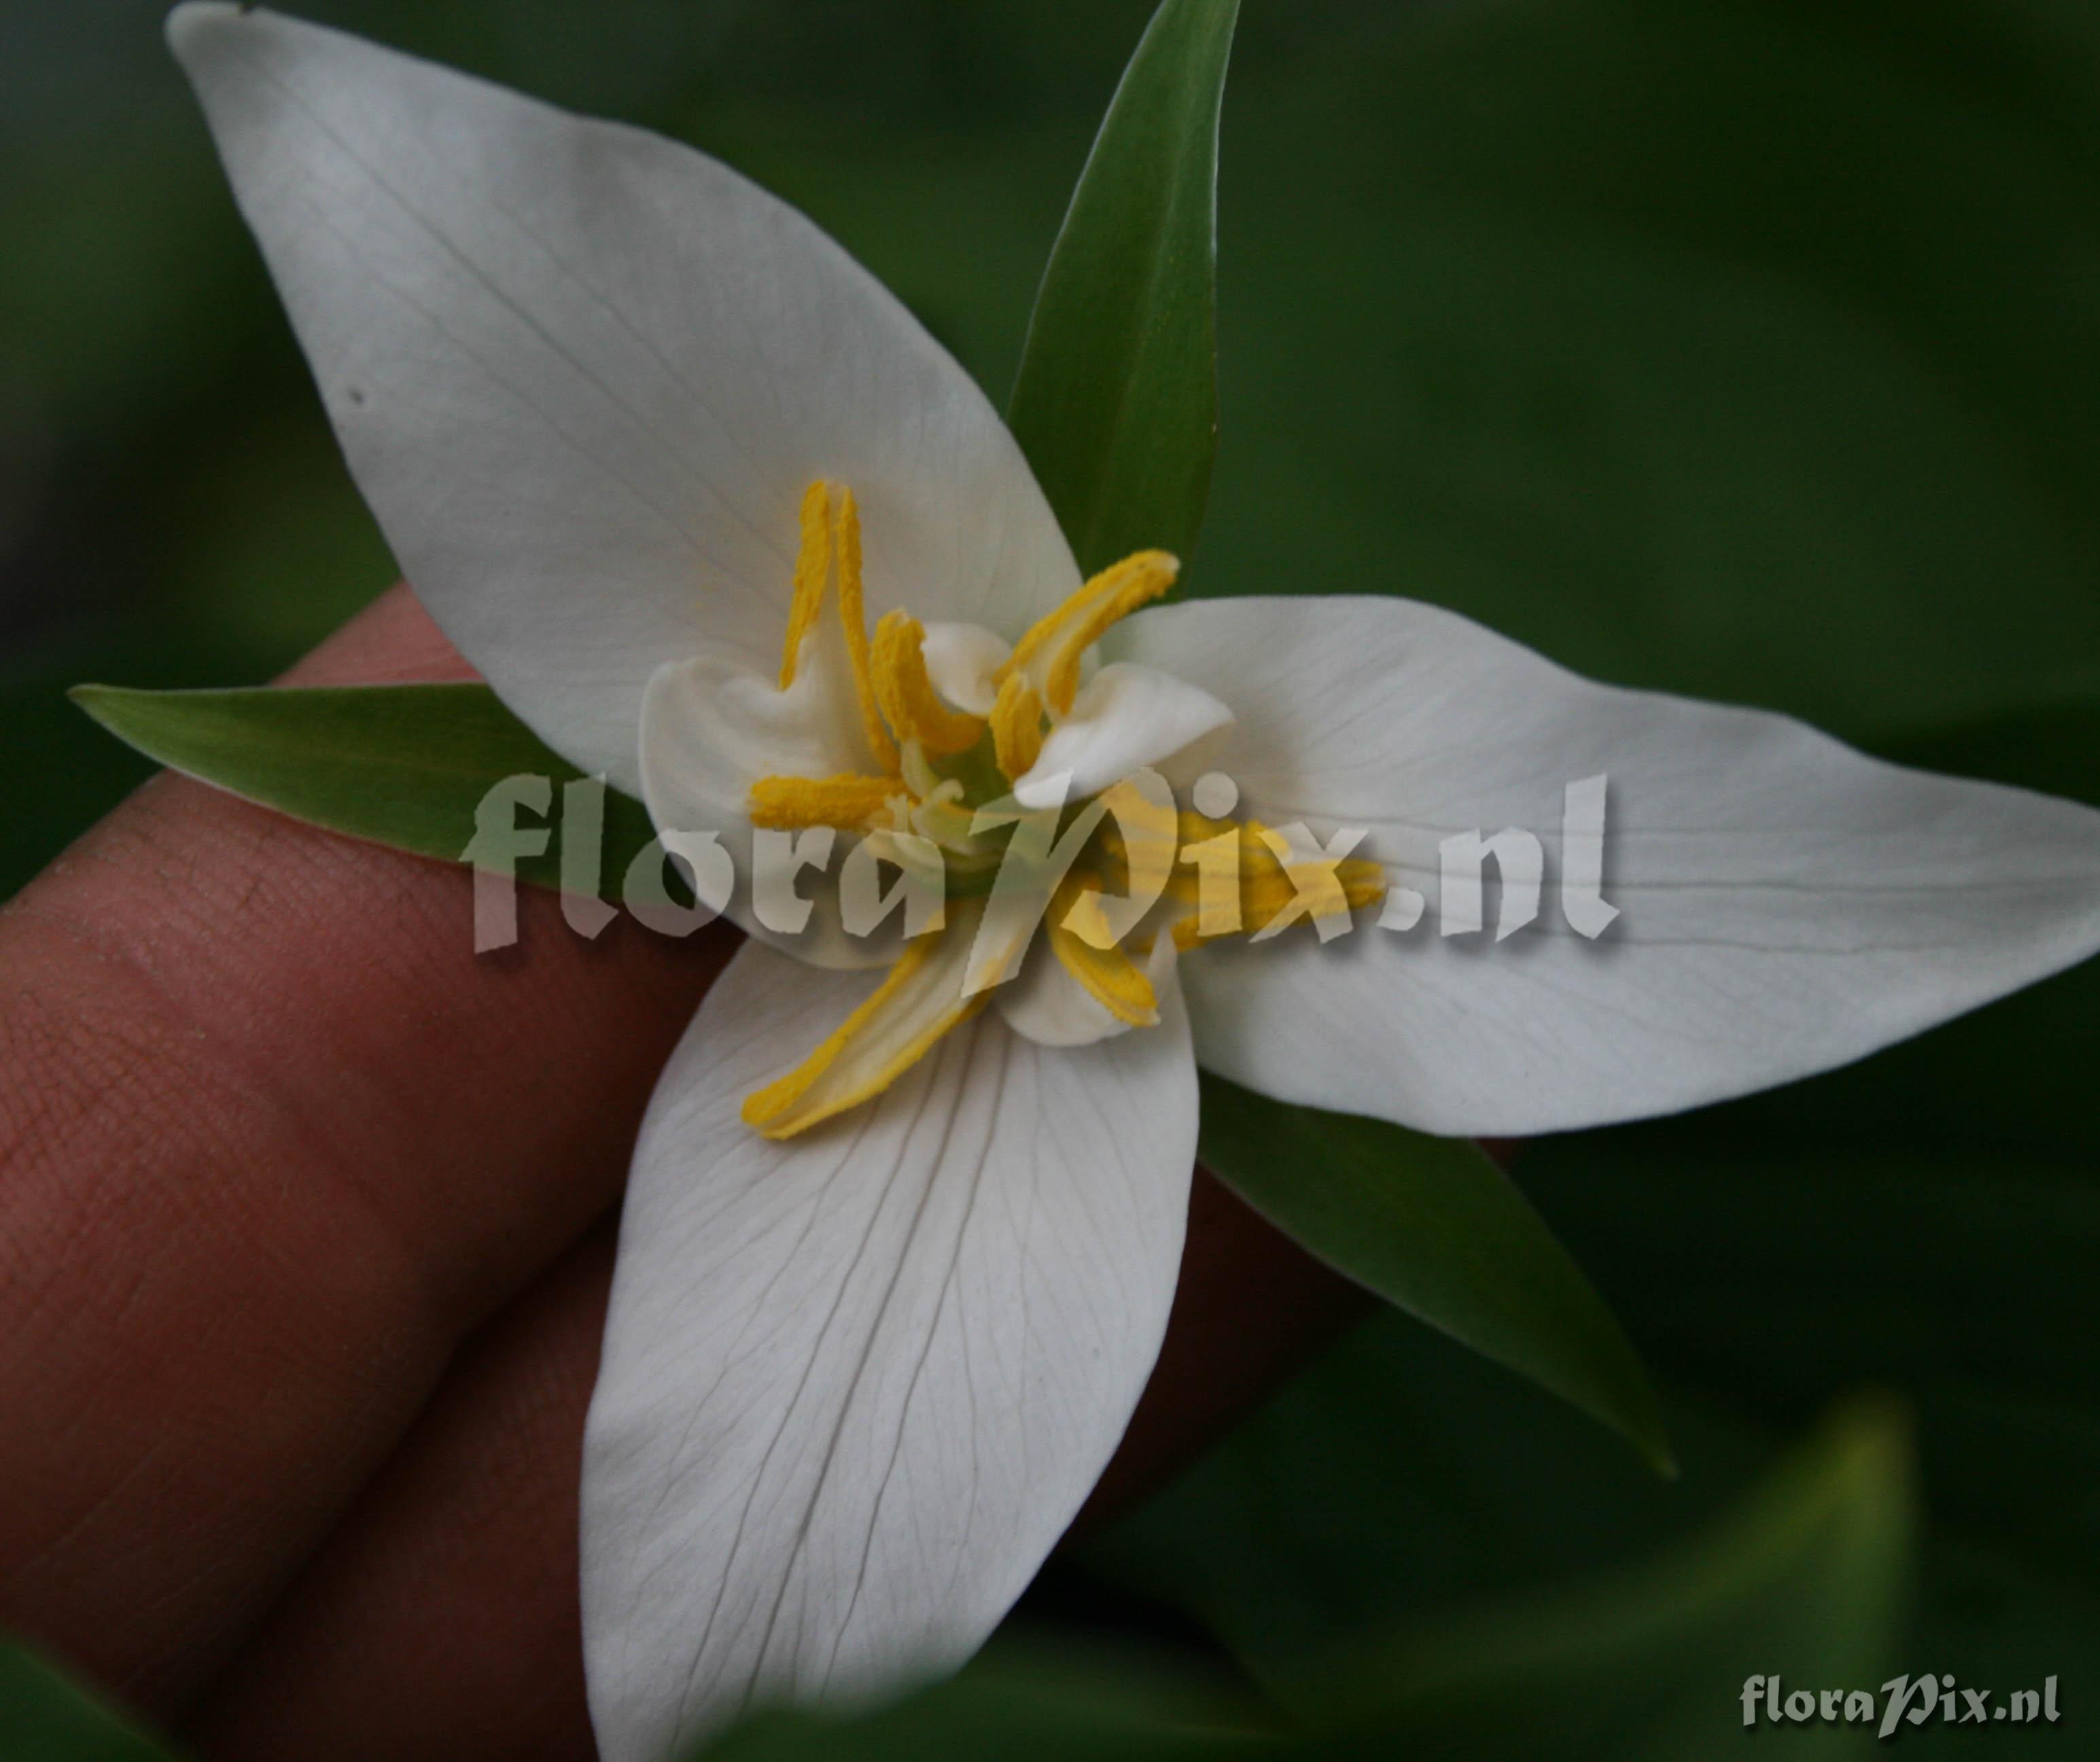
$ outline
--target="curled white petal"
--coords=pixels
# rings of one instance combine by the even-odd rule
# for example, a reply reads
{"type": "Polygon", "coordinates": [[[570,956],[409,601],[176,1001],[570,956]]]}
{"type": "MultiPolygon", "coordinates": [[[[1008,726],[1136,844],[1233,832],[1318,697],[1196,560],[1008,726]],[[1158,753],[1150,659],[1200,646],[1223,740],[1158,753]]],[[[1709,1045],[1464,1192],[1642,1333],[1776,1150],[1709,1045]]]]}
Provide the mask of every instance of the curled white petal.
{"type": "MultiPolygon", "coordinates": [[[[1129,1032],[1134,1025],[1115,1016],[1087,991],[1055,956],[1047,937],[1038,938],[1017,977],[996,990],[994,999],[1003,1018],[1017,1034],[1038,1044],[1052,1048],[1086,1046],[1129,1032]]],[[[1162,926],[1143,964],[1155,996],[1162,1004],[1178,986],[1176,949],[1171,931],[1162,926]]]]}
{"type": "Polygon", "coordinates": [[[777,678],[757,672],[733,649],[706,644],[686,660],[656,669],[644,694],[638,747],[640,793],[655,825],[683,833],[717,833],[739,881],[725,907],[730,918],[749,933],[811,964],[833,968],[874,967],[895,958],[901,921],[892,918],[874,936],[851,936],[844,927],[839,889],[844,857],[836,846],[821,872],[805,872],[794,881],[796,896],[814,903],[805,928],[791,935],[770,926],[754,907],[759,872],[750,811],[752,784],[766,776],[822,777],[869,771],[870,765],[850,690],[840,685],[836,628],[819,628],[805,650],[806,663],[788,691],[778,690],[777,678]]]}
{"type": "Polygon", "coordinates": [[[986,1013],[955,1031],[878,1100],[783,1145],[761,1141],[737,1116],[741,1097],[783,1073],[872,981],[818,971],[747,945],[718,981],[665,1074],[642,1132],[627,1199],[601,1372],[585,1437],[583,1501],[584,1622],[593,1722],[606,1762],[664,1762],[755,1700],[851,1699],[960,1663],[999,1620],[1068,1523],[1115,1446],[1157,1354],[1176,1278],[1195,1138],[1195,1076],[1181,1013],[1114,1049],[1043,1052],[986,1013]]]}
{"type": "Polygon", "coordinates": [[[937,620],[924,626],[923,654],[931,682],[943,699],[955,708],[979,717],[990,714],[998,692],[993,675],[1011,653],[1011,645],[995,632],[974,624],[937,620]]]}
{"type": "Polygon", "coordinates": [[[1121,658],[1179,667],[1232,703],[1239,720],[1213,762],[1238,784],[1241,811],[1272,825],[1304,819],[1322,833],[1359,826],[1393,882],[1432,902],[1423,921],[1403,934],[1365,925],[1322,952],[1296,930],[1256,948],[1215,943],[1183,965],[1200,1059],[1221,1074],[1277,1096],[1454,1134],[1533,1133],[1671,1111],[1780,1083],[1853,1059],[2080,960],[2100,947],[2100,814],[2067,801],[1882,764],[1790,718],[1592,684],[1452,613],[1393,598],[1248,598],[1145,610],[1111,634],[1105,648],[1121,658]],[[1492,932],[1445,937],[1436,912],[1444,841],[1511,828],[1537,836],[1547,854],[1546,896],[1538,923],[1498,945],[1492,932]],[[1590,841],[1561,848],[1568,791],[1603,775],[1608,810],[1599,880],[1617,917],[1557,892],[1571,853],[1577,871],[1600,867],[1590,841]]]}
{"type": "Polygon", "coordinates": [[[1024,806],[1039,810],[1058,806],[1065,799],[1093,795],[1145,767],[1159,766],[1232,724],[1234,712],[1217,697],[1159,666],[1121,663],[1103,665],[1079,691],[1070,713],[1051,730],[1033,768],[1015,783],[1014,794],[1024,806]]]}

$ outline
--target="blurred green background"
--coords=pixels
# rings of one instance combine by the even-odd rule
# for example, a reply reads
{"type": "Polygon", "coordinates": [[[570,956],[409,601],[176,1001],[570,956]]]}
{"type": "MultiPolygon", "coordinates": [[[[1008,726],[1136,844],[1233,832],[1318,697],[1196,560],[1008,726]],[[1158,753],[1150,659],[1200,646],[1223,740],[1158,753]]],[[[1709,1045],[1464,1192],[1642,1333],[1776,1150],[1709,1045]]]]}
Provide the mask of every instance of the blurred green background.
{"type": "MultiPolygon", "coordinates": [[[[2100,12],[2080,0],[1246,0],[1225,113],[1221,200],[1222,453],[1193,577],[1200,592],[1311,587],[1413,594],[1471,613],[1595,676],[1792,710],[1882,753],[2100,801],[2100,12]]],[[[1973,1755],[2092,1750],[2100,1694],[2100,1114],[2093,1066],[2100,974],[2076,973],[1848,1072],[1681,1120],[1527,1146],[1515,1171],[1664,1380],[1687,1468],[1674,1486],[1546,1398],[1395,1316],[1353,1337],[1164,1498],[1049,1576],[1020,1622],[1145,1635],[1240,1669],[1288,1703],[1294,1659],[1392,1635],[1474,1632],[1504,1672],[1607,1696],[1611,1755],[1732,1754],[1737,1682],[1777,1641],[1723,1645],[1689,1718],[1644,1689],[1679,1664],[1616,1676],[1553,1654],[1531,1598],[1617,1596],[1677,1616],[1626,1627],[1636,1654],[1719,1594],[1588,1579],[1694,1535],[1849,1391],[1886,1389],[1913,1419],[1925,1524],[1908,1552],[1905,1424],[1876,1408],[1829,1447],[1857,1502],[1785,1544],[1891,1590],[1888,1663],[2007,1690],[2061,1675],[2063,1725],[1912,1733],[1906,1744],[1973,1755]]],[[[0,894],[10,893],[139,775],[137,763],[64,703],[68,683],[237,684],[266,679],[391,579],[160,33],[156,4],[7,0],[0,15],[0,717],[10,762],[0,894]]],[[[901,294],[1002,400],[1039,270],[1092,131],[1149,9],[1144,0],[339,1],[305,11],[573,106],[652,125],[724,156],[813,214],[901,294]]],[[[1462,1677],[1399,1641],[1391,1680],[1462,1677]]],[[[1571,1632],[1619,1632],[1579,1600],[1571,1632]]],[[[1763,1734],[1789,1755],[1831,1734],[1763,1734]]],[[[1774,1621],[1824,1605],[1787,1590],[1774,1621]]]]}

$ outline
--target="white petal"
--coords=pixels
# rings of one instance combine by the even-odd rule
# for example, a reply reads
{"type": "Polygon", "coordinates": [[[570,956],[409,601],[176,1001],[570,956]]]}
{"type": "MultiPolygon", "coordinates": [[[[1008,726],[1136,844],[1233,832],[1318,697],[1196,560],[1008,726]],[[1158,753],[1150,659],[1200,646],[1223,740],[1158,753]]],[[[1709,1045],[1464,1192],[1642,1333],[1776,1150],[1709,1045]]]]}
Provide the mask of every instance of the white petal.
{"type": "Polygon", "coordinates": [[[937,691],[952,707],[977,716],[989,716],[997,698],[997,687],[993,676],[1011,652],[1011,645],[1003,638],[982,626],[964,623],[937,621],[924,626],[923,654],[930,680],[937,691]]]}
{"type": "Polygon", "coordinates": [[[1454,615],[1405,601],[1363,598],[1240,598],[1146,611],[1111,634],[1118,654],[1185,669],[1232,704],[1239,720],[1216,764],[1240,785],[1240,810],[1273,825],[1304,820],[1321,834],[1360,826],[1395,884],[1427,897],[1432,910],[1408,934],[1365,925],[1321,952],[1303,925],[1260,947],[1210,947],[1183,965],[1200,1060],[1227,1076],[1291,1101],[1367,1113],[1448,1134],[1527,1133],[1664,1113],[1789,1080],[1852,1059],[2085,958],[2100,945],[2100,813],[2027,792],[1910,771],[1872,760],[1789,718],[1592,684],[1454,615]],[[1549,857],[1539,921],[1499,945],[1493,930],[1445,938],[1436,923],[1440,840],[1511,826],[1538,835],[1549,857]],[[1601,772],[1608,778],[1604,896],[1623,914],[1594,943],[1572,930],[1557,890],[1564,788],[1601,772]]]}
{"type": "Polygon", "coordinates": [[[851,689],[837,678],[845,664],[832,620],[814,633],[795,683],[785,692],[732,649],[704,644],[690,659],[660,668],[648,682],[641,713],[639,792],[655,826],[685,833],[716,833],[734,865],[738,883],[726,907],[726,915],[749,933],[814,965],[847,969],[878,966],[896,958],[901,913],[874,937],[849,937],[840,919],[838,882],[848,837],[841,833],[823,870],[806,870],[795,880],[796,892],[815,904],[805,930],[788,934],[761,923],[753,908],[753,837],[748,815],[752,787],[760,778],[783,775],[814,778],[871,771],[851,689]]]}
{"type": "Polygon", "coordinates": [[[626,1203],[604,1354],[585,1440],[583,1517],[584,1627],[593,1720],[606,1762],[663,1762],[753,1699],[851,1699],[960,1663],[996,1623],[1068,1523],[1117,1443],[1157,1354],[1176,1278],[1197,1124],[1194,1073],[1181,1015],[1111,1049],[1043,1052],[985,1013],[952,1034],[883,1097],[783,1145],[760,1140],[738,1118],[741,1097],[788,1069],[868,990],[870,980],[820,973],[748,944],[717,982],[663,1079],[642,1132],[626,1203]]]}
{"type": "Polygon", "coordinates": [[[993,997],[1001,1018],[1012,1030],[1035,1044],[1050,1048],[1072,1048],[1092,1044],[1127,1031],[1130,1026],[1115,1016],[1085,990],[1056,957],[1046,937],[1038,936],[1017,976],[998,987],[993,997]]]}
{"type": "Polygon", "coordinates": [[[526,721],[567,757],[633,790],[636,724],[649,674],[709,640],[738,647],[756,666],[778,665],[804,487],[821,475],[850,484],[863,515],[868,606],[1020,629],[1077,585],[1070,554],[1014,443],[974,384],[893,298],[803,217],[701,153],[637,130],[576,117],[501,89],[321,28],[225,4],[188,4],[173,13],[169,38],[199,93],[244,214],[258,236],[357,480],[404,571],[448,635],[526,721]]]}
{"type": "Polygon", "coordinates": [[[1158,667],[1120,663],[1102,666],[1078,692],[1071,712],[1050,731],[1034,767],[1016,783],[1014,794],[1024,806],[1041,810],[1095,794],[1146,766],[1159,765],[1233,722],[1234,712],[1215,696],[1158,667]]]}
{"type": "MultiPolygon", "coordinates": [[[[1038,937],[1019,974],[994,992],[996,1005],[1008,1026],[1027,1040],[1048,1048],[1085,1047],[1133,1031],[1132,1025],[1115,1016],[1088,992],[1056,956],[1048,935],[1038,937]]],[[[1171,934],[1162,926],[1143,964],[1155,994],[1163,1001],[1176,984],[1176,949],[1171,934]]]]}

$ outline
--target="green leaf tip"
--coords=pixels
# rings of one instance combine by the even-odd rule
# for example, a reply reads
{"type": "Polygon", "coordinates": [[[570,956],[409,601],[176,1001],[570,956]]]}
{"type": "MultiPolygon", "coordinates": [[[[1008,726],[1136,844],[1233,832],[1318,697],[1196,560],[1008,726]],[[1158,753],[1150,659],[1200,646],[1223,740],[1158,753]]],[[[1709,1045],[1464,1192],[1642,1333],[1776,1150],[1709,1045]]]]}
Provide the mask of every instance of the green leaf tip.
{"type": "Polygon", "coordinates": [[[1153,17],[1114,95],[1043,272],[1007,417],[1083,569],[1090,573],[1143,547],[1167,549],[1189,562],[1202,521],[1216,447],[1215,213],[1218,134],[1224,80],[1238,14],[1237,0],[1164,0],[1153,17]]]}
{"type": "Polygon", "coordinates": [[[1247,1203],[1311,1252],[1406,1312],[1549,1390],[1626,1438],[1660,1477],[1674,1480],[1679,1471],[1652,1382],[1620,1324],[1514,1183],[1471,1141],[1436,1139],[1377,1120],[1279,1103],[1204,1073],[1199,1156],[1247,1203]]]}
{"type": "Polygon", "coordinates": [[[41,1762],[174,1762],[174,1753],[90,1692],[69,1674],[17,1641],[0,1636],[0,1755],[41,1762]]]}
{"type": "MultiPolygon", "coordinates": [[[[505,779],[522,775],[549,778],[557,793],[583,774],[545,745],[483,684],[440,684],[157,691],[84,684],[68,694],[100,726],[152,760],[196,779],[324,828],[440,861],[457,862],[476,835],[476,809],[489,790],[505,779]]],[[[602,837],[599,891],[608,897],[654,834],[645,808],[629,797],[606,791],[602,837]]],[[[556,840],[543,855],[518,859],[518,880],[546,888],[562,885],[556,840]]]]}
{"type": "MultiPolygon", "coordinates": [[[[1546,1716],[1560,1713],[1570,1732],[1623,1733],[1627,1753],[1692,1755],[1673,1741],[1655,1749],[1638,1738],[1701,1729],[1711,1707],[1731,1702],[1749,1671],[1775,1671],[1791,1681],[1847,1684],[1879,1680],[1898,1631],[1919,1521],[1909,1426],[1899,1410],[1873,1398],[1841,1405],[1731,1506],[1653,1554],[1577,1583],[1551,1584],[1307,1657],[1268,1679],[1279,1698],[1312,1720],[1379,1733],[1396,1753],[1507,1754],[1516,1730],[1556,1729],[1546,1716]]],[[[1579,1744],[1545,1747],[1554,1755],[1594,1753],[1579,1744]]]]}

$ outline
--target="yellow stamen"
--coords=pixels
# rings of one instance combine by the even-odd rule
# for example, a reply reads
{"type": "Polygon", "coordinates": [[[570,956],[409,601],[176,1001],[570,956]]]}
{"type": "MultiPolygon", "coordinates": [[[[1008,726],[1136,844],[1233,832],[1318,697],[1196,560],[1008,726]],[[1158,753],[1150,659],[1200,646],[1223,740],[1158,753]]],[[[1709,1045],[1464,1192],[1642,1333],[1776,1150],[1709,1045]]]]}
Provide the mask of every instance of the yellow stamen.
{"type": "Polygon", "coordinates": [[[1114,946],[1164,897],[1178,903],[1192,896],[1181,888],[1169,893],[1177,860],[1183,854],[1178,833],[1181,818],[1163,788],[1158,796],[1128,778],[1103,792],[1098,802],[1107,812],[1099,821],[1082,872],[1094,878],[1069,917],[1058,921],[1096,950],[1114,946]],[[1109,894],[1113,894],[1123,928],[1114,927],[1102,902],[1109,894]]]}
{"type": "Polygon", "coordinates": [[[741,1108],[743,1119],[770,1139],[788,1138],[882,1092],[925,1054],[946,1033],[973,1017],[992,997],[990,990],[964,996],[964,974],[983,912],[980,904],[956,912],[944,930],[912,941],[879,987],[795,1070],[748,1097],[741,1108]]]}
{"type": "Polygon", "coordinates": [[[1121,618],[1162,595],[1171,587],[1178,572],[1178,563],[1163,554],[1151,554],[1160,559],[1155,566],[1136,573],[1113,594],[1102,597],[1059,642],[1045,673],[1044,697],[1050,706],[1060,715],[1070,713],[1077,694],[1079,669],[1084,652],[1121,618]]]}
{"type": "Polygon", "coordinates": [[[976,744],[986,726],[982,719],[951,709],[940,700],[932,684],[923,655],[924,626],[899,609],[884,615],[874,638],[871,667],[874,695],[879,709],[898,741],[916,741],[926,752],[944,755],[964,752],[976,744]]]}
{"type": "Polygon", "coordinates": [[[1331,873],[1323,863],[1285,867],[1280,861],[1273,871],[1249,877],[1242,894],[1249,934],[1258,932],[1303,894],[1309,896],[1307,910],[1315,921],[1381,899],[1386,890],[1384,876],[1378,866],[1351,858],[1338,864],[1331,873]],[[1370,877],[1361,872],[1367,869],[1374,872],[1370,877]]]}
{"type": "Polygon", "coordinates": [[[854,830],[887,813],[890,800],[903,793],[896,779],[845,774],[822,779],[773,775],[758,779],[752,788],[750,819],[755,827],[790,830],[823,824],[854,830]]]}
{"type": "Polygon", "coordinates": [[[989,719],[994,738],[995,757],[999,768],[1009,780],[1017,779],[1035,766],[1043,743],[1041,702],[1033,687],[1019,674],[1012,674],[1003,681],[989,719]]]}
{"type": "MultiPolygon", "coordinates": [[[[1277,834],[1255,821],[1215,820],[1186,811],[1180,816],[1184,849],[1237,832],[1240,919],[1236,928],[1251,934],[1264,927],[1304,891],[1311,896],[1308,909],[1315,919],[1378,902],[1387,891],[1385,872],[1379,863],[1352,857],[1336,863],[1330,877],[1324,864],[1285,865],[1277,850],[1288,847],[1277,834]]],[[[1210,907],[1216,921],[1229,915],[1218,909],[1224,903],[1207,898],[1202,868],[1185,863],[1176,868],[1168,884],[1168,896],[1180,903],[1210,907]]],[[[1177,945],[1185,949],[1223,931],[1221,921],[1215,928],[1185,916],[1175,926],[1177,945]]]]}
{"type": "Polygon", "coordinates": [[[793,577],[793,586],[779,685],[784,692],[793,684],[801,645],[815,623],[820,610],[831,559],[827,517],[828,484],[818,479],[806,488],[800,509],[800,543],[793,577]]]}
{"type": "Polygon", "coordinates": [[[863,725],[871,752],[880,765],[893,775],[898,771],[899,755],[879,712],[871,673],[870,651],[862,599],[862,557],[861,532],[855,500],[850,489],[842,488],[834,525],[834,539],[838,565],[839,608],[863,725]]]}
{"type": "Polygon", "coordinates": [[[1118,1019],[1135,1027],[1155,1025],[1158,1020],[1158,998],[1148,976],[1113,939],[1102,911],[1099,885],[1090,877],[1069,876],[1058,890],[1043,921],[1053,955],[1088,993],[1118,1019]]]}
{"type": "Polygon", "coordinates": [[[1069,712],[1077,691],[1079,670],[1084,652],[1118,620],[1168,591],[1179,575],[1179,559],[1162,550],[1146,550],[1132,554],[1091,578],[1057,608],[1031,626],[995,676],[1003,686],[1006,678],[1023,673],[1037,687],[1041,700],[1060,716],[1069,712]]]}
{"type": "MultiPolygon", "coordinates": [[[[852,491],[820,479],[806,488],[779,685],[791,688],[835,573],[840,624],[863,731],[880,775],[768,776],[752,784],[749,818],[755,827],[784,831],[829,826],[880,837],[930,839],[970,880],[964,893],[977,895],[999,855],[1000,841],[973,832],[977,811],[968,790],[985,786],[981,757],[951,767],[977,779],[943,776],[932,759],[969,753],[990,727],[994,758],[1010,781],[1039,762],[1048,718],[1070,713],[1085,653],[1117,620],[1167,591],[1180,565],[1163,551],[1138,552],[1095,576],[1027,634],[993,677],[999,689],[987,718],[955,710],[935,691],[925,662],[924,626],[900,609],[884,617],[870,640],[863,603],[862,532],[852,491]]],[[[996,936],[972,976],[977,935],[990,909],[984,897],[964,898],[944,928],[912,940],[880,986],[795,1069],[745,1100],[743,1118],[767,1137],[788,1138],[882,1093],[949,1031],[978,1012],[1039,921],[1065,971],[1117,1021],[1136,1027],[1157,1022],[1160,1002],[1149,975],[1115,940],[1099,873],[1068,875],[1039,921],[1032,909],[996,936]]],[[[1288,874],[1250,824],[1223,873],[1225,885],[1253,891],[1262,923],[1284,911],[1292,896],[1288,874]]],[[[1167,871],[1180,853],[1171,811],[1145,815],[1140,801],[1128,833],[1141,849],[1127,850],[1119,837],[1095,853],[1107,871],[1167,871]]]]}
{"type": "Polygon", "coordinates": [[[1139,552],[1125,558],[1088,579],[1058,607],[1036,621],[1017,643],[1005,662],[995,673],[995,679],[1003,679],[1009,673],[1026,669],[1070,623],[1106,594],[1117,590],[1135,573],[1142,559],[1161,553],[1139,552]]]}

